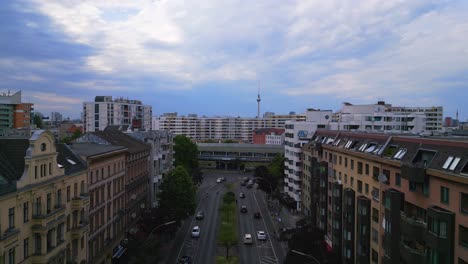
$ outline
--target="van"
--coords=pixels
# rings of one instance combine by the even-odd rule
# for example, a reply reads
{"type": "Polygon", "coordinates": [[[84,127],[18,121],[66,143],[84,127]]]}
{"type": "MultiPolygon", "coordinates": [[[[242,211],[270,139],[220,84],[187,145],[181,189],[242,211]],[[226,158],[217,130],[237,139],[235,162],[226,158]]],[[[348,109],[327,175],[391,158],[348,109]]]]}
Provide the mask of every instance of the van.
{"type": "Polygon", "coordinates": [[[244,237],[244,244],[252,244],[253,242],[251,234],[245,234],[244,237]]]}

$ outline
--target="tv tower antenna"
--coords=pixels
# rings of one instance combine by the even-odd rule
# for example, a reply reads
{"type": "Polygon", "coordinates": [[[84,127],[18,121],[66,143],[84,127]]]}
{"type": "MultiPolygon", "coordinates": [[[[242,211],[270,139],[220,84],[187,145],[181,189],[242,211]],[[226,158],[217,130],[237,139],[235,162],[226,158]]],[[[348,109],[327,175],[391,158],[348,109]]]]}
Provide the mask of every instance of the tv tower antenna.
{"type": "Polygon", "coordinates": [[[260,104],[261,100],[260,95],[260,81],[258,84],[258,90],[257,105],[257,118],[260,118],[260,104]]]}

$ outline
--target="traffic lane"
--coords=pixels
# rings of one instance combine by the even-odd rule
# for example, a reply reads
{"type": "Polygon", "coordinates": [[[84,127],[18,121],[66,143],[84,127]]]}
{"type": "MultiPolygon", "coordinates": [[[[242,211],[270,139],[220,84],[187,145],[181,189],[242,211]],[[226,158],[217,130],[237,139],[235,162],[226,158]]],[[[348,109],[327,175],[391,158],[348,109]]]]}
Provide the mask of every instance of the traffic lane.
{"type": "Polygon", "coordinates": [[[240,254],[242,257],[241,263],[259,263],[259,257],[256,245],[258,244],[255,237],[256,229],[254,223],[253,213],[256,209],[255,206],[255,202],[251,190],[252,189],[248,189],[243,191],[247,196],[238,204],[247,206],[248,213],[241,213],[240,218],[241,228],[240,237],[242,244],[240,248],[240,254]],[[253,239],[253,244],[249,245],[243,245],[243,239],[245,234],[251,234],[253,239]]]}
{"type": "Polygon", "coordinates": [[[199,251],[197,252],[198,256],[194,259],[194,263],[214,263],[214,256],[216,255],[217,235],[218,228],[220,221],[219,208],[221,201],[221,191],[220,190],[224,187],[220,186],[215,190],[220,192],[219,194],[208,194],[204,200],[202,204],[206,205],[205,210],[205,217],[202,221],[201,227],[202,225],[203,236],[200,237],[199,251]]]}
{"type": "MultiPolygon", "coordinates": [[[[198,252],[199,244],[199,238],[192,238],[191,235],[192,228],[196,225],[196,221],[194,216],[189,217],[191,218],[187,218],[184,224],[183,240],[178,245],[178,250],[176,254],[173,254],[176,256],[174,260],[168,263],[175,263],[179,257],[187,255],[192,257],[192,258],[196,257],[196,253],[198,252]],[[187,227],[187,222],[189,223],[187,227]]],[[[221,186],[212,181],[204,181],[200,187],[197,193],[197,197],[198,203],[197,207],[195,211],[202,210],[199,208],[204,208],[204,199],[206,199],[206,194],[211,193],[215,193],[217,189],[221,188],[221,186]]],[[[200,235],[203,235],[203,230],[201,230],[200,235]]],[[[210,175],[208,176],[215,177],[210,175]]]]}
{"type": "Polygon", "coordinates": [[[258,202],[262,217],[264,218],[264,222],[268,231],[270,235],[270,240],[272,244],[274,250],[278,259],[279,263],[281,263],[285,260],[286,254],[285,250],[281,243],[277,238],[278,234],[275,235],[274,221],[278,221],[276,219],[272,219],[272,218],[265,202],[264,197],[260,191],[255,195],[257,202],[258,202]]]}

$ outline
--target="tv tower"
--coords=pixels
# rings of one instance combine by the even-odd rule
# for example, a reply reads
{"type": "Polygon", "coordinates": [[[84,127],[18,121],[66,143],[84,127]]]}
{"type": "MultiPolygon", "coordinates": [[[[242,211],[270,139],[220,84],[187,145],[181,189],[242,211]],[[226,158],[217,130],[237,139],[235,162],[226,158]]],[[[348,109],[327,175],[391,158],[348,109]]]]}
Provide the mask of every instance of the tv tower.
{"type": "Polygon", "coordinates": [[[257,118],[260,118],[260,104],[261,100],[260,95],[260,85],[258,88],[257,106],[257,118]]]}

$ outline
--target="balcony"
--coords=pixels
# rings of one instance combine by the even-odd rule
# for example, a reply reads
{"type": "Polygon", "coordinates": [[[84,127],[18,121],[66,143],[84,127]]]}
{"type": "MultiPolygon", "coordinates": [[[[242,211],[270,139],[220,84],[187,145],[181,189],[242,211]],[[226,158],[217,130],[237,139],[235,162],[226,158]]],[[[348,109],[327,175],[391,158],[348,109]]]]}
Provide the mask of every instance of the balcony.
{"type": "Polygon", "coordinates": [[[400,245],[400,256],[405,262],[406,263],[426,263],[426,255],[424,249],[424,247],[420,246],[419,249],[416,247],[411,247],[403,242],[401,242],[400,245]]]}
{"type": "Polygon", "coordinates": [[[88,232],[89,228],[89,223],[86,219],[86,221],[82,221],[78,224],[74,224],[71,229],[70,232],[72,240],[73,239],[77,239],[81,238],[84,234],[84,233],[88,232]]]}
{"type": "Polygon", "coordinates": [[[71,203],[71,209],[74,210],[80,210],[86,206],[87,205],[89,205],[89,196],[83,196],[79,195],[81,196],[72,198],[71,203]]]}
{"type": "Polygon", "coordinates": [[[407,178],[409,181],[417,183],[424,183],[425,178],[426,174],[426,170],[422,164],[403,164],[401,168],[401,175],[403,178],[407,178]]]}
{"type": "Polygon", "coordinates": [[[33,206],[33,212],[31,220],[32,220],[32,225],[38,227],[42,228],[42,229],[49,225],[53,221],[57,221],[65,218],[65,206],[60,204],[55,206],[55,207],[48,211],[47,210],[43,210],[40,205],[34,203],[33,206]]]}
{"type": "Polygon", "coordinates": [[[400,221],[401,233],[405,238],[406,240],[419,241],[423,241],[425,240],[424,233],[425,233],[427,228],[427,224],[423,221],[416,219],[412,217],[408,217],[405,213],[401,212],[401,217],[400,221]]]}

